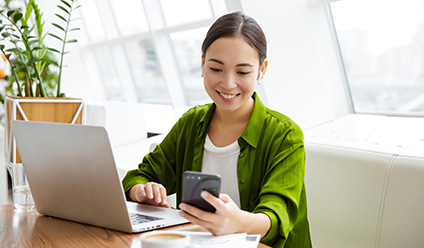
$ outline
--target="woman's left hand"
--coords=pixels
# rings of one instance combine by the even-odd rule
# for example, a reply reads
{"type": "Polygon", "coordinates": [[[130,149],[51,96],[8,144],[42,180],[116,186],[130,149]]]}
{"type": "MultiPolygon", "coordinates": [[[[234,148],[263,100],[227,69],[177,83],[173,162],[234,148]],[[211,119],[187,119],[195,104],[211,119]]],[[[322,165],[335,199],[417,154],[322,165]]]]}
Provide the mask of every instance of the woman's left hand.
{"type": "Polygon", "coordinates": [[[216,209],[215,213],[204,211],[188,204],[182,203],[179,206],[181,210],[179,214],[193,223],[202,226],[215,235],[221,235],[240,232],[245,232],[246,225],[244,217],[248,213],[240,209],[227,194],[220,194],[219,199],[206,191],[202,191],[201,196],[204,200],[211,204],[216,209]]]}

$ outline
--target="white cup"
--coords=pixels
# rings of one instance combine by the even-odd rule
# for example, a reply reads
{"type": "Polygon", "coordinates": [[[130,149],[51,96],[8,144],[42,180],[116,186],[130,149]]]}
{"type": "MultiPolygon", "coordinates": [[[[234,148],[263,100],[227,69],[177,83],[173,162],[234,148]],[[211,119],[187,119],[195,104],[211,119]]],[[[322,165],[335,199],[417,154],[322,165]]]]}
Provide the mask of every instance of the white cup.
{"type": "Polygon", "coordinates": [[[146,233],[141,236],[142,248],[170,248],[168,247],[177,248],[188,248],[195,247],[190,244],[190,236],[182,234],[169,232],[152,232],[150,233],[146,233]]]}

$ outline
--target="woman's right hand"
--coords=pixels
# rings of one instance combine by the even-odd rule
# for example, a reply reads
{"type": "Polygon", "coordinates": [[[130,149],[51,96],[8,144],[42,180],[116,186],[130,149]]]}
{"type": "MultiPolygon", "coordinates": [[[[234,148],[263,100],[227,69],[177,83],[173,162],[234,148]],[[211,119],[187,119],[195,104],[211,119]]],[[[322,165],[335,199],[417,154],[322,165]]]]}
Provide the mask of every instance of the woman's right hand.
{"type": "Polygon", "coordinates": [[[171,208],[167,200],[167,196],[165,187],[163,185],[153,182],[148,182],[150,183],[142,184],[137,184],[132,187],[129,194],[131,200],[142,203],[169,208],[171,208]]]}

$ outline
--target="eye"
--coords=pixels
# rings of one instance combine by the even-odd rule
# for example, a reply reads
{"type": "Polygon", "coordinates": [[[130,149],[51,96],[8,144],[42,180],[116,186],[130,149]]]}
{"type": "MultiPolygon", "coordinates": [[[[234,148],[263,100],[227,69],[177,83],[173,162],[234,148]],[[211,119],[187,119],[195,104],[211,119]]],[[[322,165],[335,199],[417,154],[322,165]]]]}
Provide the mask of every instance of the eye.
{"type": "Polygon", "coordinates": [[[241,75],[246,75],[250,74],[250,72],[242,71],[238,71],[237,73],[241,75]]]}
{"type": "Polygon", "coordinates": [[[223,70],[216,68],[210,67],[210,71],[211,70],[215,72],[220,72],[223,70]]]}

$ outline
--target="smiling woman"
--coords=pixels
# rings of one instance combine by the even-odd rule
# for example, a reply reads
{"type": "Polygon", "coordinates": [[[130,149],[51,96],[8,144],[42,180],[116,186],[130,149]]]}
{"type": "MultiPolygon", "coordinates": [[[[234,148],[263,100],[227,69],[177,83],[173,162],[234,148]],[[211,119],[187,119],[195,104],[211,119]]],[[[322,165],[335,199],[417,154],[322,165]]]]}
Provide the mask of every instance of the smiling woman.
{"type": "Polygon", "coordinates": [[[257,234],[261,234],[263,243],[277,247],[311,247],[309,228],[306,211],[306,196],[304,184],[305,156],[302,131],[296,123],[286,116],[265,107],[255,92],[255,86],[259,79],[265,74],[268,63],[266,59],[266,40],[262,30],[254,19],[238,12],[221,16],[209,30],[202,46],[202,67],[205,89],[213,103],[193,107],[181,117],[162,142],[153,152],[145,156],[138,169],[129,171],[123,181],[123,185],[128,197],[134,201],[166,207],[170,207],[166,199],[167,194],[177,193],[177,199],[181,210],[180,214],[191,222],[205,228],[215,235],[219,235],[243,232],[257,234]],[[217,198],[203,190],[200,196],[217,210],[213,213],[207,212],[185,203],[181,203],[182,175],[187,170],[220,175],[222,180],[221,194],[217,198]]]}

